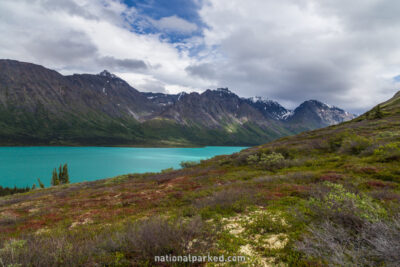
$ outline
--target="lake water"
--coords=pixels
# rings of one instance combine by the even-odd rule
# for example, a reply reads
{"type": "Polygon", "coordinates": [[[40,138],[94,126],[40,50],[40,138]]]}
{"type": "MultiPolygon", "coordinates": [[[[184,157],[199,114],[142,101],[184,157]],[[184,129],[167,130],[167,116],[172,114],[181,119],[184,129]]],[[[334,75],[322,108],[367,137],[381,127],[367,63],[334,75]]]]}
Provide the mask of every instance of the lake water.
{"type": "Polygon", "coordinates": [[[52,170],[62,164],[67,163],[71,182],[76,182],[89,181],[131,173],[157,172],[170,167],[179,168],[179,163],[183,161],[197,161],[218,155],[235,153],[246,147],[214,147],[192,148],[126,148],[104,147],[0,147],[0,186],[32,186],[33,182],[37,185],[37,177],[47,186],[50,185],[52,170]]]}

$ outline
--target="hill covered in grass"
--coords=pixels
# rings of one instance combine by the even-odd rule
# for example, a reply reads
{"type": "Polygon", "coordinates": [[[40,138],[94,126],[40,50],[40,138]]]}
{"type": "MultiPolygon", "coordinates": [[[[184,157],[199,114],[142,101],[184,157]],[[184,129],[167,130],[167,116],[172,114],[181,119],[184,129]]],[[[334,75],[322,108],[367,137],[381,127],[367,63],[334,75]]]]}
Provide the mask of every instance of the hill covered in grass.
{"type": "Polygon", "coordinates": [[[235,154],[217,157],[197,164],[187,163],[182,170],[167,170],[161,173],[131,174],[98,181],[58,186],[0,198],[0,258],[3,265],[16,264],[39,266],[138,266],[155,265],[154,256],[167,255],[204,255],[247,256],[246,266],[396,266],[400,260],[400,99],[399,92],[391,99],[352,121],[278,140],[264,145],[247,149],[235,154]]]}

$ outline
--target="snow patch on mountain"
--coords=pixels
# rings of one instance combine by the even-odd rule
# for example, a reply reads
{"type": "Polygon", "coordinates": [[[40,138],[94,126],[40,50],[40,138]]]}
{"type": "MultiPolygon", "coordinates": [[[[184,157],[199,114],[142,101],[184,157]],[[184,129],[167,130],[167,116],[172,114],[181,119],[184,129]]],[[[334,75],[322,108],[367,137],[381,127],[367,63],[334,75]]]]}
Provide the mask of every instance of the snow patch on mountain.
{"type": "Polygon", "coordinates": [[[277,101],[271,100],[267,98],[260,96],[254,96],[247,99],[254,103],[258,103],[256,102],[263,103],[269,105],[280,105],[277,101]]]}
{"type": "MultiPolygon", "coordinates": [[[[104,70],[98,74],[100,76],[109,78],[113,79],[111,78],[119,78],[114,74],[113,74],[106,70],[104,70]]],[[[107,82],[109,82],[108,80],[107,82]]]]}
{"type": "Polygon", "coordinates": [[[292,110],[287,110],[287,112],[282,114],[281,114],[279,119],[282,120],[286,120],[290,118],[292,115],[293,117],[294,111],[292,110]]]}
{"type": "Polygon", "coordinates": [[[181,97],[187,94],[186,92],[182,92],[178,94],[178,99],[176,100],[180,101],[181,97]]]}

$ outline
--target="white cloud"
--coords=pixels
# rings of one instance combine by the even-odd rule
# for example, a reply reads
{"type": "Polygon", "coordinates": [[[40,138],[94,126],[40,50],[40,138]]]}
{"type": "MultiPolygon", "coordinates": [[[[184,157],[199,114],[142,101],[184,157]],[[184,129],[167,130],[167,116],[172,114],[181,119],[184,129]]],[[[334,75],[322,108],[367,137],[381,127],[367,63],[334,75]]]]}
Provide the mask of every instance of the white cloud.
{"type": "Polygon", "coordinates": [[[210,26],[205,31],[205,42],[214,54],[187,68],[188,72],[192,75],[215,81],[221,86],[228,86],[238,90],[243,95],[264,95],[294,105],[304,100],[315,98],[357,112],[364,110],[392,96],[398,87],[393,82],[392,78],[400,73],[400,39],[397,34],[400,30],[400,19],[396,14],[400,14],[400,5],[397,1],[357,0],[352,2],[331,0],[322,1],[312,0],[295,1],[291,0],[278,1],[262,0],[242,1],[238,0],[226,1],[211,0],[200,10],[200,17],[210,26]],[[215,46],[221,58],[216,60],[215,46]]]}
{"type": "Polygon", "coordinates": [[[175,16],[164,17],[158,20],[154,20],[152,19],[150,20],[154,27],[164,31],[170,32],[187,33],[185,34],[191,33],[197,30],[198,28],[196,24],[192,23],[189,22],[185,20],[174,15],[175,16]]]}

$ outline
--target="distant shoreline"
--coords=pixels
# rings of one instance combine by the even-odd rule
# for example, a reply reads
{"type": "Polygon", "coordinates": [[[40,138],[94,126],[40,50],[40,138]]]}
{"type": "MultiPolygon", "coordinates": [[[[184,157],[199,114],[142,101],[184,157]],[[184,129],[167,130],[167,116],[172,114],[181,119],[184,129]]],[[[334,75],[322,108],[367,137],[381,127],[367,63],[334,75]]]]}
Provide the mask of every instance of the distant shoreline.
{"type": "Polygon", "coordinates": [[[47,145],[42,144],[16,145],[4,145],[0,144],[0,148],[3,147],[108,147],[113,148],[111,147],[120,148],[194,148],[215,147],[250,147],[257,146],[256,144],[252,145],[245,145],[247,144],[239,145],[85,145],[63,144],[47,145]]]}

